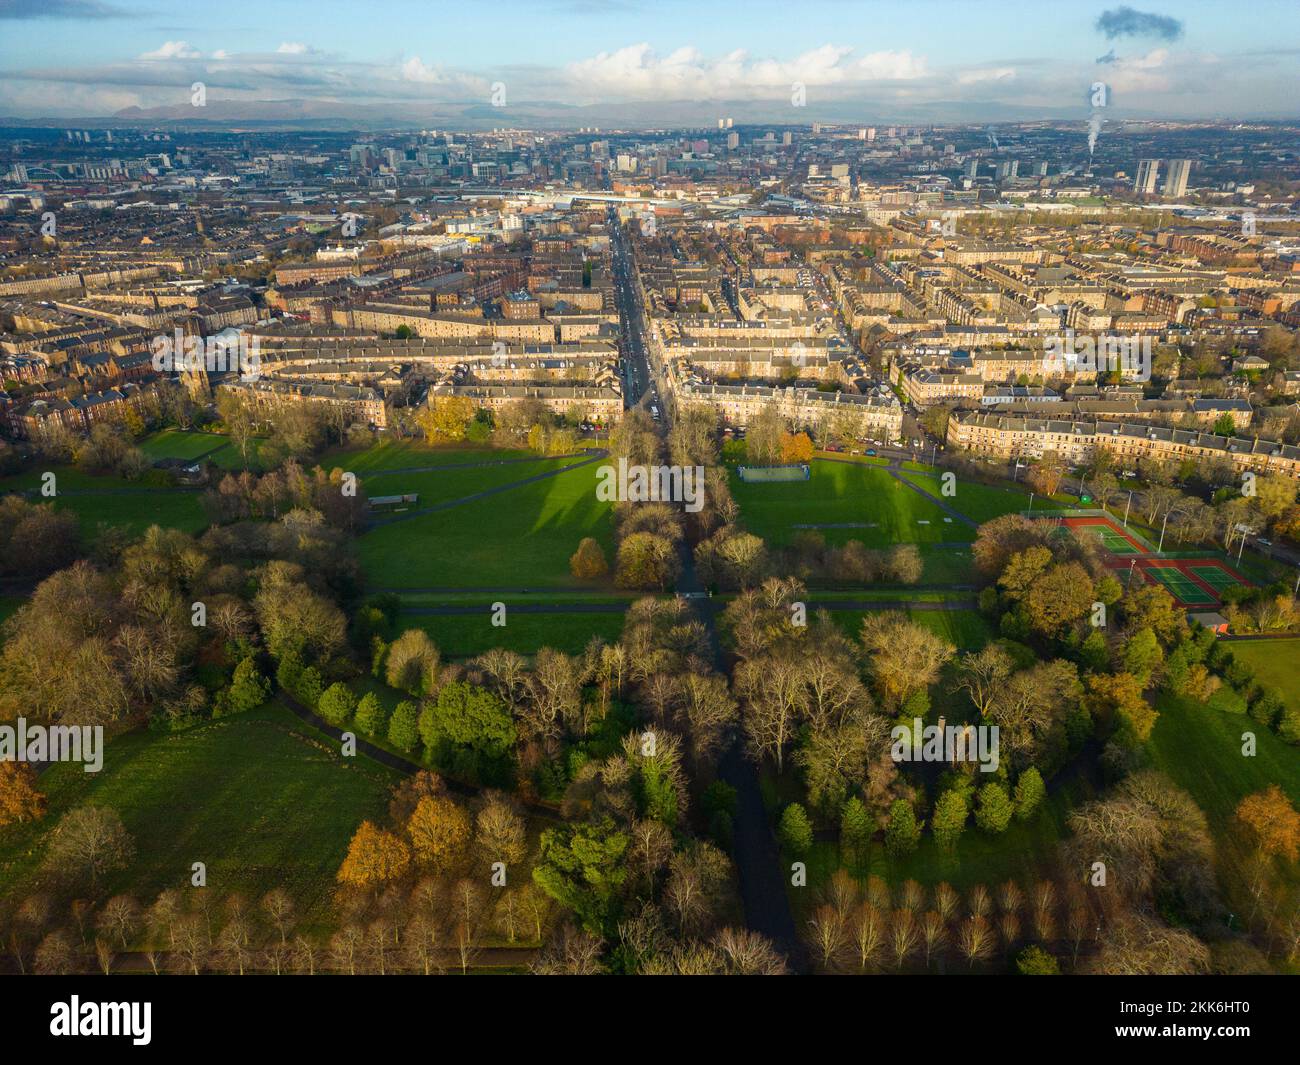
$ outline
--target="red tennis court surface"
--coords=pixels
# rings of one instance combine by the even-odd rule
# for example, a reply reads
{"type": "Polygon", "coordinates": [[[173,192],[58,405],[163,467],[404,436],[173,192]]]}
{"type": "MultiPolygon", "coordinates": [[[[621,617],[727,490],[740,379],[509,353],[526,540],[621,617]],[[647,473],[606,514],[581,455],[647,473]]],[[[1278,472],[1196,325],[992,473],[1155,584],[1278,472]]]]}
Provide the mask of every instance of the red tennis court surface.
{"type": "Polygon", "coordinates": [[[1141,555],[1147,553],[1147,547],[1137,538],[1130,534],[1108,517],[1097,515],[1084,515],[1062,518],[1062,524],[1066,527],[1077,530],[1082,533],[1097,536],[1105,549],[1113,554],[1126,555],[1141,555]]]}
{"type": "Polygon", "coordinates": [[[1108,567],[1124,574],[1135,568],[1147,582],[1162,585],[1185,608],[1203,608],[1220,604],[1223,592],[1235,585],[1250,586],[1250,582],[1230,567],[1215,559],[1174,559],[1157,557],[1140,537],[1129,532],[1108,516],[1096,515],[1079,515],[1061,518],[1061,524],[1079,534],[1096,536],[1109,556],[1108,567]]]}

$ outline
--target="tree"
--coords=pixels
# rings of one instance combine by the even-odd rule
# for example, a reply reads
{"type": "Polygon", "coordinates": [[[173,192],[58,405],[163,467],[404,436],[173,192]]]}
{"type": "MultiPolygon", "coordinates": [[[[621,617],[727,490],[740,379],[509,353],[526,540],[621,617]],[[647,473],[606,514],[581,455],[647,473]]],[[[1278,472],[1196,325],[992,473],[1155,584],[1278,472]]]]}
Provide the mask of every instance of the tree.
{"type": "Polygon", "coordinates": [[[468,748],[492,758],[504,756],[514,745],[517,737],[516,728],[506,705],[490,690],[465,682],[455,682],[444,685],[439,691],[436,701],[426,704],[419,717],[419,730],[426,746],[433,750],[444,744],[468,748]]]}
{"type": "Polygon", "coordinates": [[[86,880],[93,889],[105,874],[125,867],[135,854],[134,844],[116,811],[106,807],[86,806],[71,811],[62,818],[55,829],[47,851],[46,864],[53,872],[74,882],[86,880]]]}
{"type": "Polygon", "coordinates": [[[897,799],[892,803],[885,838],[886,849],[893,857],[901,857],[914,852],[919,843],[922,825],[918,823],[911,803],[904,799],[897,799]]]}
{"type": "Polygon", "coordinates": [[[615,580],[617,586],[623,588],[653,590],[663,590],[675,581],[680,567],[675,545],[667,537],[649,532],[637,532],[625,537],[619,545],[617,553],[615,580]]]}
{"type": "Polygon", "coordinates": [[[1031,467],[1026,479],[1035,492],[1045,496],[1052,496],[1058,491],[1066,470],[1065,464],[1054,451],[1044,452],[1040,461],[1031,467]]]}
{"type": "Polygon", "coordinates": [[[1031,766],[1021,773],[1015,788],[1015,815],[1018,820],[1027,821],[1032,818],[1046,796],[1045,786],[1038,768],[1031,766]]]}
{"type": "Polygon", "coordinates": [[[350,688],[344,682],[336,682],[327,689],[320,698],[317,709],[321,717],[328,723],[336,727],[342,727],[349,721],[356,707],[356,699],[350,688]]]}
{"type": "Polygon", "coordinates": [[[799,803],[791,803],[783,812],[780,823],[779,834],[783,846],[794,857],[804,857],[812,847],[813,839],[812,825],[804,808],[799,803]]]}
{"type": "Polygon", "coordinates": [[[1086,616],[1092,608],[1095,597],[1093,582],[1085,569],[1077,561],[1052,566],[1033,583],[1024,599],[1024,606],[1029,622],[1035,630],[1047,636],[1057,636],[1070,625],[1086,616]]]}
{"type": "Polygon", "coordinates": [[[406,842],[393,832],[381,829],[368,820],[361,823],[350,842],[348,852],[337,874],[339,882],[349,886],[366,889],[380,887],[404,876],[410,867],[411,851],[406,842]]]}
{"type": "Polygon", "coordinates": [[[97,917],[97,926],[106,936],[117,939],[122,949],[126,949],[129,938],[140,925],[141,917],[140,907],[134,898],[126,895],[118,895],[109,899],[97,917]]]}
{"type": "Polygon", "coordinates": [[[423,629],[407,629],[390,646],[387,658],[385,679],[390,687],[418,696],[432,691],[438,674],[440,656],[437,648],[423,629]]]}
{"type": "Polygon", "coordinates": [[[431,871],[440,873],[449,871],[462,860],[471,837],[471,824],[469,816],[460,806],[445,796],[434,795],[421,797],[406,826],[415,862],[431,871]]]}
{"type": "Polygon", "coordinates": [[[36,772],[28,762],[2,761],[0,765],[0,826],[40,819],[46,813],[46,797],[36,786],[36,772]]]}
{"type": "Polygon", "coordinates": [[[869,665],[883,702],[889,711],[896,711],[913,692],[926,689],[937,680],[941,667],[955,654],[955,649],[940,637],[895,612],[867,613],[862,622],[860,640],[869,660],[869,665]]]}
{"type": "Polygon", "coordinates": [[[254,709],[263,704],[270,697],[271,689],[269,681],[261,675],[257,668],[255,659],[251,655],[239,662],[235,669],[230,686],[224,691],[223,709],[230,713],[238,713],[254,709]]]}
{"type": "Polygon", "coordinates": [[[464,439],[469,425],[474,418],[475,410],[472,401],[466,397],[450,396],[433,396],[429,406],[416,417],[416,422],[429,441],[434,442],[444,441],[455,442],[464,439]]]}
{"type": "Polygon", "coordinates": [[[869,814],[861,799],[853,795],[843,803],[841,815],[841,844],[855,860],[861,861],[874,831],[869,814]]]}
{"type": "Polygon", "coordinates": [[[1017,971],[1022,975],[1059,975],[1060,971],[1057,959],[1037,945],[1031,945],[1021,952],[1016,961],[1017,971]]]}
{"type": "Polygon", "coordinates": [[[1147,742],[1159,714],[1144,697],[1142,682],[1129,673],[1113,674],[1094,674],[1088,678],[1089,700],[1094,712],[1104,717],[1114,716],[1120,723],[1119,737],[1126,745],[1135,748],[1147,742]]]}
{"type": "Polygon", "coordinates": [[[1150,628],[1144,627],[1131,636],[1124,651],[1123,663],[1125,671],[1134,675],[1144,686],[1149,682],[1151,674],[1160,664],[1164,656],[1158,640],[1150,628]]]}
{"type": "Polygon", "coordinates": [[[1235,811],[1236,818],[1248,831],[1260,852],[1271,857],[1280,856],[1293,863],[1300,855],[1300,814],[1277,785],[1273,784],[1261,791],[1248,795],[1241,800],[1235,811]]]}
{"type": "Polygon", "coordinates": [[[975,816],[976,824],[984,831],[995,834],[1005,831],[1014,815],[1014,807],[1005,787],[997,782],[991,782],[982,786],[977,793],[977,802],[975,816]]]}
{"type": "Polygon", "coordinates": [[[617,911],[620,890],[627,874],[626,856],[630,840],[609,817],[594,823],[564,825],[544,830],[541,835],[539,859],[531,875],[545,893],[571,910],[589,931],[600,934],[608,929],[617,911]]]}
{"type": "Polygon", "coordinates": [[[395,708],[388,725],[388,740],[401,751],[408,753],[414,750],[420,741],[419,718],[419,708],[411,701],[401,701],[395,708]]]}
{"type": "Polygon", "coordinates": [[[781,463],[789,465],[808,463],[812,459],[814,450],[813,443],[806,432],[793,433],[781,432],[779,440],[779,454],[781,463]]]}
{"type": "Polygon", "coordinates": [[[573,576],[580,580],[597,580],[607,575],[609,567],[603,549],[597,540],[591,537],[581,539],[577,550],[570,560],[570,569],[573,576]]]}
{"type": "Polygon", "coordinates": [[[356,707],[355,718],[357,728],[368,735],[377,736],[383,735],[388,724],[387,712],[378,696],[375,692],[367,692],[360,700],[356,707]]]}
{"type": "Polygon", "coordinates": [[[476,842],[482,860],[489,866],[499,861],[509,866],[522,864],[527,852],[527,830],[523,819],[504,796],[492,793],[475,818],[476,842]]]}
{"type": "Polygon", "coordinates": [[[964,829],[968,814],[968,793],[960,787],[953,787],[943,793],[935,804],[931,824],[931,830],[939,847],[948,852],[953,851],[964,829]]]}

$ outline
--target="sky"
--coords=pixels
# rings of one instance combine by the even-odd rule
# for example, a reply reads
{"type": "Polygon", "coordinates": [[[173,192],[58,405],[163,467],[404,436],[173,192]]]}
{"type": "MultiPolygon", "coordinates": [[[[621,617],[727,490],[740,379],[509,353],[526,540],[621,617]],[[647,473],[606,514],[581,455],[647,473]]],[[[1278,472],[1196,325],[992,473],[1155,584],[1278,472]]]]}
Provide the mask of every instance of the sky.
{"type": "Polygon", "coordinates": [[[0,0],[0,115],[26,119],[193,114],[193,84],[203,83],[204,118],[354,115],[376,124],[468,116],[508,126],[543,117],[552,124],[673,124],[732,114],[739,121],[975,121],[1087,117],[1092,84],[1104,81],[1114,117],[1238,119],[1300,117],[1300,27],[1294,0],[1251,0],[1247,18],[1240,4],[1193,2],[1127,5],[1060,0],[782,0],[526,0],[425,0],[223,0],[218,4],[159,0],[0,0]]]}

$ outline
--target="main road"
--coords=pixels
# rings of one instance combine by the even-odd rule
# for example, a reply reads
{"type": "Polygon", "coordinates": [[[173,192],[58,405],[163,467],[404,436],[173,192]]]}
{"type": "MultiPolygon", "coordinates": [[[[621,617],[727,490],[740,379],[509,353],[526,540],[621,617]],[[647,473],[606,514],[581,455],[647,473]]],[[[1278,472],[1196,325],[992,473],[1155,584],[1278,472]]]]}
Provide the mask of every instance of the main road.
{"type": "MultiPolygon", "coordinates": [[[[762,797],[757,768],[745,752],[743,738],[737,734],[719,762],[719,777],[736,790],[737,799],[732,847],[747,928],[766,936],[786,957],[793,971],[806,970],[806,955],[797,931],[786,890],[787,877],[762,797]]],[[[646,341],[645,319],[630,242],[611,209],[610,222],[616,293],[627,353],[628,376],[638,383],[625,394],[629,408],[653,401],[661,411],[660,432],[666,434],[675,413],[664,367],[655,363],[646,341]]],[[[708,597],[696,575],[691,547],[683,540],[679,545],[681,572],[676,591],[686,596],[709,633],[716,669],[725,675],[726,665],[718,638],[715,620],[718,601],[708,597]]]]}

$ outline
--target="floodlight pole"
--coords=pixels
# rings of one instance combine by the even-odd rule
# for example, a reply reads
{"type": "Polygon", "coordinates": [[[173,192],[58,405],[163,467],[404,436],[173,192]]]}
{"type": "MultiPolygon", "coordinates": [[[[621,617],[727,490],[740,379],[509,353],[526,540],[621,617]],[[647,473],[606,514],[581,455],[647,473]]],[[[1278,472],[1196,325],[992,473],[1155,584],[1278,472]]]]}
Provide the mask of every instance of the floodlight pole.
{"type": "Polygon", "coordinates": [[[1167,512],[1162,523],[1162,529],[1157,550],[1157,554],[1162,553],[1163,547],[1163,542],[1169,514],[1167,512]]]}
{"type": "Polygon", "coordinates": [[[1133,494],[1133,490],[1129,490],[1128,500],[1126,504],[1126,509],[1123,523],[1123,527],[1127,529],[1127,525],[1133,494]]]}

